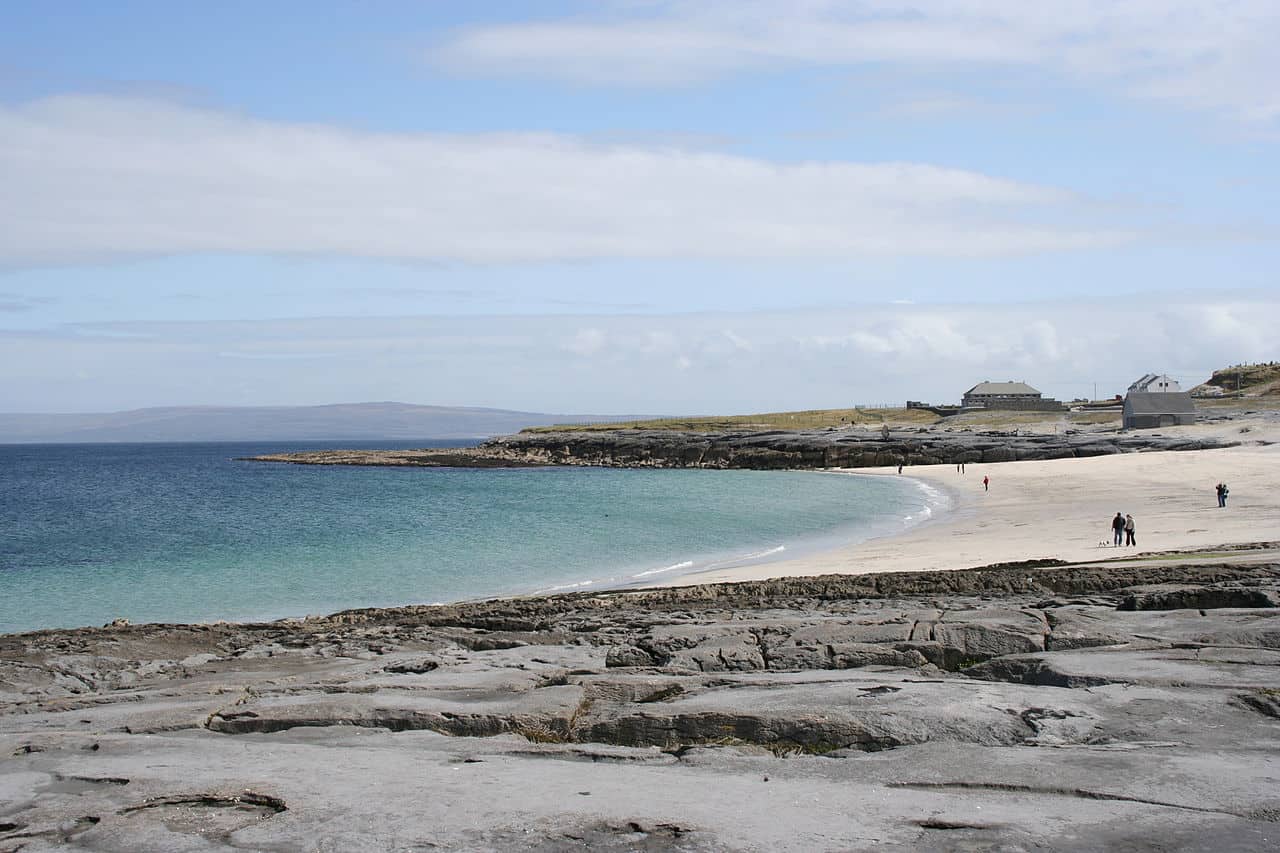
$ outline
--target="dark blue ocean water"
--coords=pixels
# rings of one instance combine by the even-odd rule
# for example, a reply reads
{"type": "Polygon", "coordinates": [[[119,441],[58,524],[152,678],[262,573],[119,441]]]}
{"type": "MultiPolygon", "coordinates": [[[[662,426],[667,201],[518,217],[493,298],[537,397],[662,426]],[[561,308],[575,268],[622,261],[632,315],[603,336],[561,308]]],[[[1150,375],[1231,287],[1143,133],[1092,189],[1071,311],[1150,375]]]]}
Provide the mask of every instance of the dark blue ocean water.
{"type": "MultiPolygon", "coordinates": [[[[800,549],[851,542],[894,531],[927,515],[937,498],[909,482],[821,473],[563,468],[492,470],[317,467],[235,461],[235,456],[343,445],[298,442],[281,444],[0,445],[0,632],[100,624],[121,616],[134,622],[272,619],[358,607],[435,602],[561,588],[586,588],[642,583],[701,568],[792,555],[800,549]]],[[[360,442],[359,447],[425,446],[360,442]]]]}

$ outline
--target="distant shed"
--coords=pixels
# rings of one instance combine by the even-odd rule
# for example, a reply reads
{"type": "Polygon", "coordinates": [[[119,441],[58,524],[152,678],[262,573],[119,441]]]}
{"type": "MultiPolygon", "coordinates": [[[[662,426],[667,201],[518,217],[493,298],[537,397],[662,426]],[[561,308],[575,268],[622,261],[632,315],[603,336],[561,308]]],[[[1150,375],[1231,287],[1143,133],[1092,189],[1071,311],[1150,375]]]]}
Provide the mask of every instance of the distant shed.
{"type": "Polygon", "coordinates": [[[1128,429],[1142,429],[1194,424],[1197,417],[1195,407],[1190,394],[1186,392],[1130,392],[1125,397],[1123,407],[1123,428],[1128,429]]]}

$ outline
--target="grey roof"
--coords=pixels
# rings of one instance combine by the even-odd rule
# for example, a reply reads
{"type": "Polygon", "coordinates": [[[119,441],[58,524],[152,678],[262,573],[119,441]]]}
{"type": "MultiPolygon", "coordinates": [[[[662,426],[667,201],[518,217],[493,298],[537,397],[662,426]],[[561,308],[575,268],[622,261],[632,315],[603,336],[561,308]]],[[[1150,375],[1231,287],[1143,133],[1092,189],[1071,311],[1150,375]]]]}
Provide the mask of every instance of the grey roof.
{"type": "Polygon", "coordinates": [[[1131,384],[1128,388],[1128,392],[1137,392],[1144,391],[1149,386],[1151,382],[1158,378],[1156,374],[1147,373],[1131,384]]]}
{"type": "Polygon", "coordinates": [[[1189,392],[1129,392],[1125,398],[1124,409],[1126,414],[1174,414],[1195,413],[1195,407],[1189,392]]]}
{"type": "MultiPolygon", "coordinates": [[[[1128,392],[1144,392],[1149,391],[1153,385],[1159,387],[1161,382],[1171,384],[1180,391],[1180,387],[1176,380],[1166,374],[1158,374],[1149,373],[1132,383],[1128,388],[1128,392]]],[[[1167,391],[1163,391],[1159,393],[1174,393],[1167,391]]]]}
{"type": "Polygon", "coordinates": [[[985,381],[974,386],[966,392],[966,395],[974,394],[979,395],[1038,395],[1042,393],[1023,382],[995,382],[985,381]]]}

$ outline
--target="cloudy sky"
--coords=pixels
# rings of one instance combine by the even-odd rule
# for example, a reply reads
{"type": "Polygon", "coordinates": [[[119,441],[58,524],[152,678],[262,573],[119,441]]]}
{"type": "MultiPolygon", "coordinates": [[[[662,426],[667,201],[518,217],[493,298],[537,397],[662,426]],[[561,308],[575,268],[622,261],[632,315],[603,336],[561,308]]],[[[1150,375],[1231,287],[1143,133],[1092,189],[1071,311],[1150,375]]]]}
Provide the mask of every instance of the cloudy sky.
{"type": "Polygon", "coordinates": [[[1280,15],[1273,0],[725,0],[457,2],[13,2],[0,16],[0,411],[78,412],[189,404],[308,404],[378,400],[595,413],[715,413],[954,399],[976,380],[1022,379],[1059,398],[1115,393],[1148,370],[1198,383],[1216,366],[1280,356],[1280,15]]]}

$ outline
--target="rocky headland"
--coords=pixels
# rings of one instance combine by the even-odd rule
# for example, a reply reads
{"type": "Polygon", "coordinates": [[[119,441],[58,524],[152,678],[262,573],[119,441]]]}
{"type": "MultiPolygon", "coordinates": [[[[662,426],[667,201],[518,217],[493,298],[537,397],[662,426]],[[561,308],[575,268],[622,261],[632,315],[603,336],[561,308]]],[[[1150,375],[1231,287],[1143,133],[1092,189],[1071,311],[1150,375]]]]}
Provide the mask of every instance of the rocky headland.
{"type": "Polygon", "coordinates": [[[63,845],[99,851],[532,849],[536,850],[1273,850],[1280,837],[1280,568],[1276,542],[1198,554],[1141,554],[1106,564],[1061,566],[1044,561],[964,571],[817,577],[347,612],[268,624],[130,625],[0,636],[0,851],[36,851],[63,845]]]}
{"type": "Polygon", "coordinates": [[[483,467],[578,465],[622,467],[787,469],[877,467],[896,465],[965,464],[1092,457],[1132,452],[1203,450],[1233,445],[1216,438],[1137,433],[1074,431],[1047,434],[1012,431],[957,431],[923,427],[884,433],[862,430],[690,432],[665,430],[540,431],[495,438],[474,448],[407,450],[334,450],[273,454],[251,457],[256,461],[289,462],[294,464],[483,467]]]}

